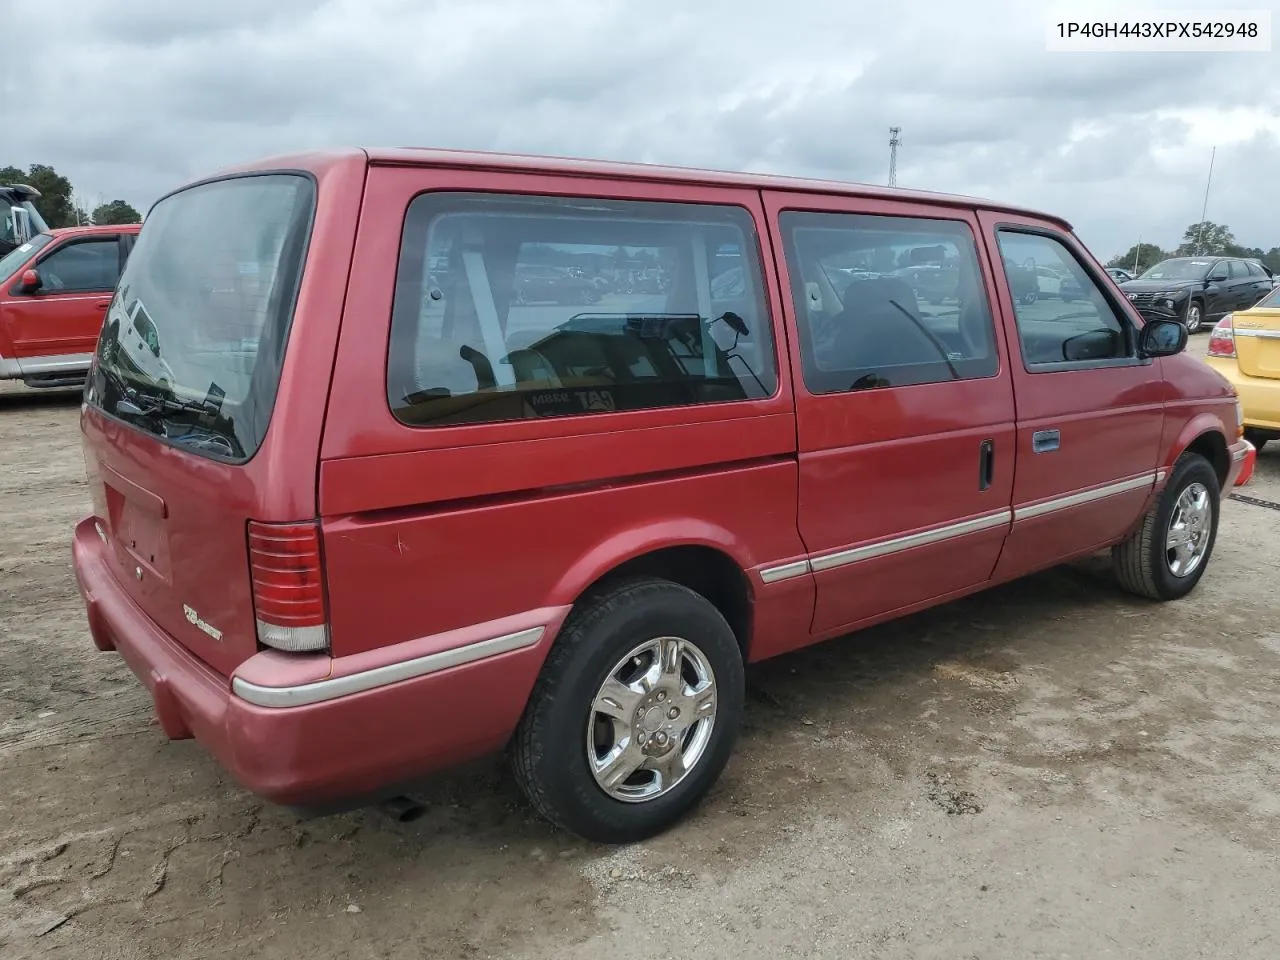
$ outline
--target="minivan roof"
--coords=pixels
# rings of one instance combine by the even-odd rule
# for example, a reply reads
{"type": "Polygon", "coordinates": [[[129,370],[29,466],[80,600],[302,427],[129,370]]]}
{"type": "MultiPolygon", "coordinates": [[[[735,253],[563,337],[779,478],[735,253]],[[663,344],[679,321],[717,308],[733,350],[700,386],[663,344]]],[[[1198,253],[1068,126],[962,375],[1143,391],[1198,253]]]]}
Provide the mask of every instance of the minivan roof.
{"type": "Polygon", "coordinates": [[[400,166],[430,166],[506,172],[530,172],[557,175],[602,177],[616,179],[687,183],[805,192],[817,192],[874,199],[933,204],[969,209],[980,208],[1049,220],[1070,231],[1073,227],[1064,218],[1031,208],[960,195],[879,186],[870,184],[629,162],[577,159],[560,157],[406,147],[392,148],[348,148],[272,157],[220,171],[215,177],[241,172],[287,168],[312,170],[359,158],[373,165],[400,166]]]}

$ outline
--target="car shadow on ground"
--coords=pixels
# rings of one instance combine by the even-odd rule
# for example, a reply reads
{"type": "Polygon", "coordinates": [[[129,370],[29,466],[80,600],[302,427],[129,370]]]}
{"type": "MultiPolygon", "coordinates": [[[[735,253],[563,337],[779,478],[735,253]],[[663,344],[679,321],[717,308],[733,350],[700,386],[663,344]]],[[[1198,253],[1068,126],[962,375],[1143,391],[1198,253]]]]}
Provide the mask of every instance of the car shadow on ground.
{"type": "Polygon", "coordinates": [[[72,407],[80,403],[82,396],[81,388],[52,389],[44,390],[22,388],[18,389],[0,387],[0,412],[8,410],[49,408],[53,409],[72,407]]]}

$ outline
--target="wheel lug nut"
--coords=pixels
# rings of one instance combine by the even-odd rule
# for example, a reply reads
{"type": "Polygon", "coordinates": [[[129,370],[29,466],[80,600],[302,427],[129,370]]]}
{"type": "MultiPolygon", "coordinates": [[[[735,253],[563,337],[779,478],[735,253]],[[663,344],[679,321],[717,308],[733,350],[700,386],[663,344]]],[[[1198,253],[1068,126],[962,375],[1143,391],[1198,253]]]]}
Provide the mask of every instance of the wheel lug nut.
{"type": "Polygon", "coordinates": [[[665,701],[666,697],[666,693],[660,690],[657,695],[657,701],[661,702],[665,701]]]}
{"type": "Polygon", "coordinates": [[[668,712],[668,717],[673,720],[678,718],[680,712],[678,708],[672,707],[668,712]]]}
{"type": "Polygon", "coordinates": [[[638,737],[638,742],[642,745],[646,743],[647,738],[645,734],[641,733],[638,737]]]}

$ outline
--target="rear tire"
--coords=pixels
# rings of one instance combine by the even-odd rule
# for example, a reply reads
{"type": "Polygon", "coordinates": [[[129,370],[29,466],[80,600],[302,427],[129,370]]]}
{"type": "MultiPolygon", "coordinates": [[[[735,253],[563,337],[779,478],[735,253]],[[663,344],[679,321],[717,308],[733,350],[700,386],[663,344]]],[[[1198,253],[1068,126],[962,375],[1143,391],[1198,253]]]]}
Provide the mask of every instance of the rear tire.
{"type": "Polygon", "coordinates": [[[585,598],[566,623],[549,654],[512,743],[509,756],[516,781],[537,811],[553,823],[592,842],[628,843],[646,839],[672,826],[700,802],[726,765],[739,730],[745,691],[743,658],[736,637],[720,612],[702,595],[669,581],[645,577],[621,581],[585,598]],[[674,651],[675,670],[663,670],[660,653],[674,651]],[[640,765],[631,774],[609,782],[637,759],[640,765]],[[648,647],[656,654],[651,665],[648,647]]]}
{"type": "Polygon", "coordinates": [[[1205,458],[1195,453],[1185,453],[1176,463],[1166,486],[1131,537],[1112,549],[1113,568],[1120,585],[1135,595],[1159,601],[1170,601],[1186,596],[1195,588],[1210,563],[1218,526],[1220,495],[1217,473],[1205,458]]]}

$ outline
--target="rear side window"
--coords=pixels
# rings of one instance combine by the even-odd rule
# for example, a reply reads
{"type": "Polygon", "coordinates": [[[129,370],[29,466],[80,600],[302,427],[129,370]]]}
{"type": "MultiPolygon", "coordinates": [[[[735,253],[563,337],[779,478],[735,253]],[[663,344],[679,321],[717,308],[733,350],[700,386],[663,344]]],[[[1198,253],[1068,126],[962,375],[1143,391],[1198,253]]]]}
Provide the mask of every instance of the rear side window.
{"type": "Polygon", "coordinates": [[[120,251],[118,237],[112,237],[73,242],[63,245],[36,264],[41,278],[41,292],[47,294],[113,290],[119,277],[120,251]]]}
{"type": "Polygon", "coordinates": [[[1069,248],[1060,239],[1039,233],[1000,229],[997,237],[1015,310],[1023,357],[1027,367],[1042,371],[1054,370],[1055,365],[1127,360],[1135,356],[1135,335],[1129,323],[1118,314],[1097,284],[1069,248]],[[1030,277],[1043,276],[1045,270],[1058,280],[1049,286],[1030,277]]]}
{"type": "Polygon", "coordinates": [[[238,177],[194,186],[163,199],[153,208],[128,260],[109,310],[86,391],[86,401],[146,432],[203,455],[242,463],[254,454],[263,440],[273,408],[315,205],[315,185],[309,177],[295,173],[238,177]]]}
{"type": "Polygon", "coordinates": [[[966,224],[954,221],[831,213],[785,212],[781,218],[797,319],[800,328],[803,375],[809,391],[820,394],[988,377],[999,371],[992,313],[978,266],[974,236],[966,224]]]}
{"type": "Polygon", "coordinates": [[[590,414],[766,398],[776,391],[778,380],[771,324],[762,289],[758,244],[751,215],[741,208],[691,204],[466,194],[424,194],[411,202],[404,226],[393,313],[387,384],[390,409],[401,422],[414,426],[450,425],[590,414]]]}

